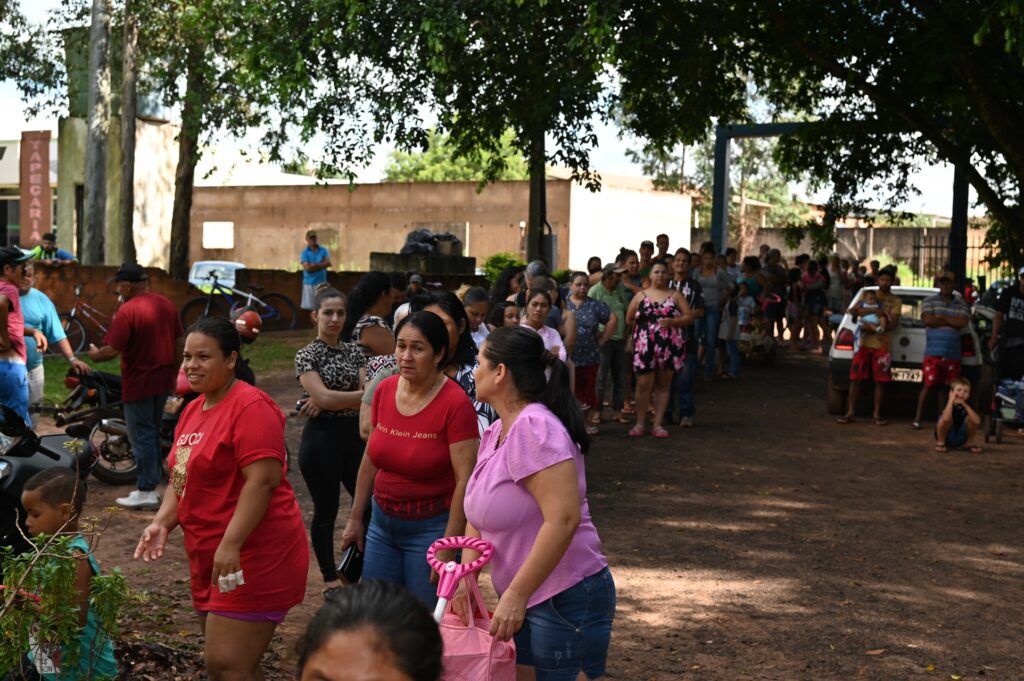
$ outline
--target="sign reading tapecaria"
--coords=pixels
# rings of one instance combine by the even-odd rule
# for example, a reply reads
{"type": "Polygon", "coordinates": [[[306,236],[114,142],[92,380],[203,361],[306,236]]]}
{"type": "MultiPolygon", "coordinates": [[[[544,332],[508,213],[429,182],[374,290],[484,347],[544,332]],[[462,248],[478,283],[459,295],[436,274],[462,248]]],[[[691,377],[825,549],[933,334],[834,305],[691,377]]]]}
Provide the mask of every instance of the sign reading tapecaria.
{"type": "Polygon", "coordinates": [[[20,242],[23,247],[32,247],[38,244],[43,233],[50,231],[52,226],[52,196],[49,174],[49,165],[50,131],[26,131],[22,133],[20,161],[20,242]]]}

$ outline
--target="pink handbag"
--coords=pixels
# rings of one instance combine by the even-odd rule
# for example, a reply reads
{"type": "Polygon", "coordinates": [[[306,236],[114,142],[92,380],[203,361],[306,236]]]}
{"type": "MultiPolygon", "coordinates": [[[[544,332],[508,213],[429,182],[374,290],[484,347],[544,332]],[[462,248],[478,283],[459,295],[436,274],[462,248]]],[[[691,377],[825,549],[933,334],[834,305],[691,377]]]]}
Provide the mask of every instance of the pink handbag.
{"type": "Polygon", "coordinates": [[[514,641],[499,641],[489,634],[490,615],[476,581],[471,574],[462,579],[466,583],[469,602],[468,625],[463,623],[460,617],[453,612],[449,603],[440,623],[440,631],[443,643],[443,670],[441,681],[516,681],[516,657],[514,641]]]}

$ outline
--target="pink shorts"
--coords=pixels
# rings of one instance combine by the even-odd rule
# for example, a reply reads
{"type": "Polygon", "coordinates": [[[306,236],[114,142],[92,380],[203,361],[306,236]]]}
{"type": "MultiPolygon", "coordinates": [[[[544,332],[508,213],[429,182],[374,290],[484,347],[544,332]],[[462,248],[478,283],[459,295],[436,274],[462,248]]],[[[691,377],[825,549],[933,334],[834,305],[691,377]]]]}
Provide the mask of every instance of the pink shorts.
{"type": "Polygon", "coordinates": [[[269,622],[277,624],[281,623],[286,617],[288,610],[279,611],[257,612],[235,612],[211,610],[205,611],[196,610],[197,614],[201,617],[205,617],[211,614],[239,621],[261,623],[269,622]]]}

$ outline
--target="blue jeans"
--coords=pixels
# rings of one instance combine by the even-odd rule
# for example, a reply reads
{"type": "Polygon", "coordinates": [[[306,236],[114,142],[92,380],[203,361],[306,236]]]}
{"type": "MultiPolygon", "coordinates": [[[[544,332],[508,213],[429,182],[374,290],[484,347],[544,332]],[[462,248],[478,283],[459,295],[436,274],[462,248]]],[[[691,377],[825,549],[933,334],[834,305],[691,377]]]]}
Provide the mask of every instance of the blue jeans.
{"type": "Polygon", "coordinates": [[[695,404],[693,388],[697,372],[697,347],[687,346],[683,367],[674,376],[674,388],[676,395],[679,417],[692,419],[695,415],[695,404]]]}
{"type": "Polygon", "coordinates": [[[534,667],[537,681],[575,681],[579,672],[584,672],[589,679],[604,676],[616,604],[615,585],[609,569],[605,568],[550,598],[527,609],[523,626],[514,636],[518,664],[534,667]]]}
{"type": "Polygon", "coordinates": [[[29,397],[29,390],[26,366],[24,362],[2,359],[0,363],[0,404],[8,407],[14,411],[31,427],[32,421],[28,411],[29,397]]]}
{"type": "Polygon", "coordinates": [[[154,491],[160,481],[160,461],[161,457],[160,438],[160,428],[164,406],[166,401],[166,395],[158,395],[124,402],[124,411],[128,433],[128,438],[137,467],[137,489],[141,491],[154,491]]]}
{"type": "Polygon", "coordinates": [[[714,372],[716,356],[716,348],[718,336],[718,332],[721,321],[721,310],[717,305],[705,307],[705,315],[703,319],[704,341],[705,352],[704,361],[704,376],[711,377],[714,372]]]}
{"type": "Polygon", "coordinates": [[[739,348],[738,340],[726,340],[726,347],[729,363],[729,368],[728,373],[732,376],[738,376],[740,368],[741,358],[741,354],[739,348]]]}
{"type": "Polygon", "coordinates": [[[371,517],[366,536],[362,580],[377,579],[402,585],[432,609],[437,603],[436,587],[430,580],[432,570],[426,561],[427,550],[433,542],[444,536],[448,521],[448,511],[429,518],[415,520],[405,519],[387,515],[373,499],[371,517]]]}

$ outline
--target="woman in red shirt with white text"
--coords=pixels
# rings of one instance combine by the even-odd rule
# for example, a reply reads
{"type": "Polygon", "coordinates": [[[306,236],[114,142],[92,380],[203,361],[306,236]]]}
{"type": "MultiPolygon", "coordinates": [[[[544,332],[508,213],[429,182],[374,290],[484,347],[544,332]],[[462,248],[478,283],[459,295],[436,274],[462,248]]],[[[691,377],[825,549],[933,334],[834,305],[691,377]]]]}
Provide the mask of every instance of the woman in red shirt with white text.
{"type": "Polygon", "coordinates": [[[171,472],[170,486],[152,523],[144,530],[134,556],[149,562],[163,556],[168,533],[181,524],[190,567],[193,602],[205,637],[204,661],[210,681],[261,680],[260,660],[287,611],[304,599],[309,556],[305,530],[293,490],[287,480],[283,413],[266,393],[235,378],[240,340],[234,325],[224,319],[202,318],[190,328],[185,343],[183,365],[191,389],[201,394],[183,412],[175,433],[175,445],[168,462],[171,472]]]}
{"type": "Polygon", "coordinates": [[[449,333],[443,321],[433,312],[419,311],[402,320],[396,329],[399,375],[383,380],[373,395],[371,433],[359,473],[351,516],[342,538],[342,550],[354,542],[365,551],[362,579],[378,579],[403,585],[432,608],[436,601],[436,593],[425,558],[428,547],[440,537],[464,534],[466,520],[463,508],[464,488],[474,467],[479,439],[476,412],[463,389],[441,371],[448,353],[449,333]],[[372,511],[364,542],[364,512],[372,492],[372,511]]]}

